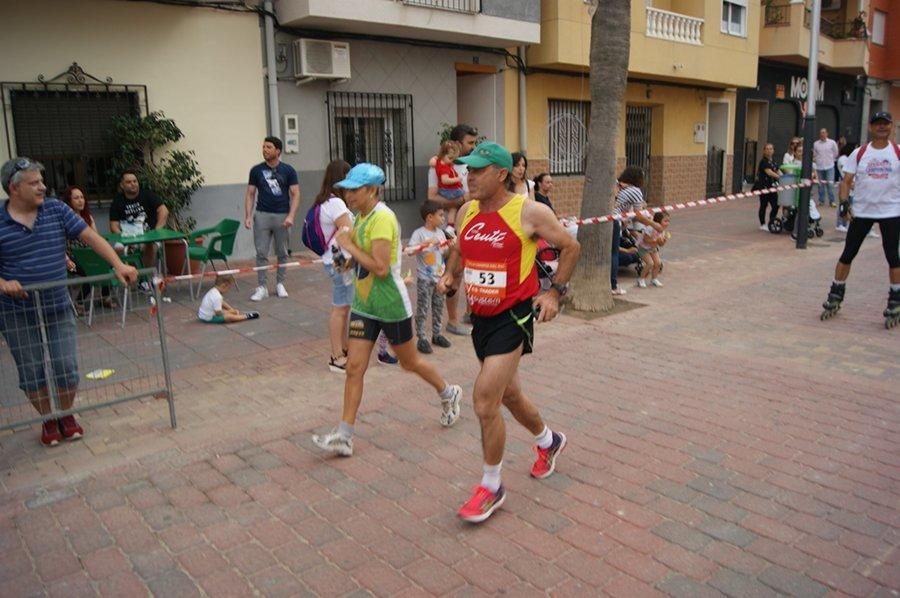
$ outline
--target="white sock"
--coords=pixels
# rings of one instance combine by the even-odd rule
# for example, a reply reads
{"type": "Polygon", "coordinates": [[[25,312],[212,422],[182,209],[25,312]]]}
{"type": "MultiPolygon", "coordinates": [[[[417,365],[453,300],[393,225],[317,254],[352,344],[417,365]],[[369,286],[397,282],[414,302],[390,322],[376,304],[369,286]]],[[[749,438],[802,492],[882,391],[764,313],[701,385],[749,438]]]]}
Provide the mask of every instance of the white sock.
{"type": "Polygon", "coordinates": [[[545,425],[544,429],[539,435],[535,436],[535,442],[539,448],[545,449],[549,448],[552,444],[553,439],[551,430],[545,425]]]}
{"type": "Polygon", "coordinates": [[[451,398],[453,394],[453,390],[451,386],[445,381],[443,390],[439,392],[439,398],[443,400],[447,400],[451,398]]]}
{"type": "Polygon", "coordinates": [[[841,286],[845,285],[846,281],[839,281],[835,279],[834,281],[833,279],[833,284],[837,284],[837,285],[841,286]]]}
{"type": "Polygon", "coordinates": [[[900,291],[900,284],[895,284],[891,283],[890,286],[891,291],[900,291]]]}
{"type": "Polygon", "coordinates": [[[496,465],[491,465],[485,464],[483,467],[483,475],[481,485],[493,493],[495,493],[499,490],[501,483],[501,475],[502,461],[496,465]]]}

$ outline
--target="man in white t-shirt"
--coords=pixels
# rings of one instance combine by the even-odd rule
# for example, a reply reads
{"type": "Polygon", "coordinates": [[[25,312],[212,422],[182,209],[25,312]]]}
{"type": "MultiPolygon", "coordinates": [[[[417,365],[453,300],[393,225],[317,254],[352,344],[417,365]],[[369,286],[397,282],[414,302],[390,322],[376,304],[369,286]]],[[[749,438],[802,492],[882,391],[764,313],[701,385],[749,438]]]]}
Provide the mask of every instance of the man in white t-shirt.
{"type": "MultiPolygon", "coordinates": [[[[461,179],[465,195],[457,199],[447,199],[438,194],[438,182],[433,160],[428,171],[428,189],[427,198],[435,202],[447,211],[448,217],[448,226],[455,222],[455,211],[469,200],[468,183],[468,167],[464,164],[453,164],[461,179]]],[[[469,155],[476,145],[478,133],[474,127],[464,124],[458,124],[451,130],[449,139],[460,143],[460,157],[469,155]]],[[[460,322],[459,305],[461,293],[446,299],[448,318],[446,329],[448,333],[464,336],[468,336],[471,332],[460,322]]],[[[449,233],[453,235],[452,229],[449,233]]]]}
{"type": "Polygon", "coordinates": [[[869,133],[870,143],[865,144],[851,153],[844,167],[844,176],[840,188],[842,211],[850,220],[843,252],[836,267],[834,280],[824,307],[822,319],[827,319],[837,312],[843,299],[846,281],[850,273],[851,265],[865,238],[877,221],[881,230],[883,250],[889,267],[890,290],[887,308],[884,313],[889,327],[897,324],[900,319],[900,254],[897,249],[900,242],[900,146],[892,141],[893,125],[892,115],[887,112],[876,112],[870,117],[869,133]],[[854,199],[851,209],[848,200],[852,186],[854,199]]]}
{"type": "Polygon", "coordinates": [[[819,139],[813,143],[813,159],[819,182],[818,188],[819,200],[819,205],[824,205],[826,191],[828,196],[829,205],[833,207],[835,203],[834,191],[832,184],[834,180],[834,169],[839,153],[839,149],[837,144],[834,140],[829,138],[827,129],[822,128],[819,133],[819,139]]]}

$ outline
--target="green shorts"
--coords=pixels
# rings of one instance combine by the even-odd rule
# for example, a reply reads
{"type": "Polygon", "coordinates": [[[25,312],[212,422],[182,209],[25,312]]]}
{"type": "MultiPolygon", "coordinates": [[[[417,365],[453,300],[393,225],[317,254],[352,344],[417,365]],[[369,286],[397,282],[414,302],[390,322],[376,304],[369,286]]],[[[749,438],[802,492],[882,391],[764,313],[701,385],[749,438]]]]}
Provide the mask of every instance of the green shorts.
{"type": "Polygon", "coordinates": [[[655,247],[651,248],[638,247],[638,252],[637,252],[639,257],[642,257],[646,255],[656,253],[658,252],[658,248],[655,247]]]}
{"type": "Polygon", "coordinates": [[[210,324],[218,324],[225,323],[225,319],[223,314],[216,314],[209,320],[200,320],[203,322],[210,324]]]}

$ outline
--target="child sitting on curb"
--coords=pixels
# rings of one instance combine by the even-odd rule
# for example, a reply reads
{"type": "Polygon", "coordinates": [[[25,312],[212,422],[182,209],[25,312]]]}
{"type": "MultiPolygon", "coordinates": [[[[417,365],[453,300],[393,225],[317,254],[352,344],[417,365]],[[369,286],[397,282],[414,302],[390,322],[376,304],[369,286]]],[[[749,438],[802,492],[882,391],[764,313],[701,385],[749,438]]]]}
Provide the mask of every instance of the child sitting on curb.
{"type": "Polygon", "coordinates": [[[259,313],[251,311],[243,313],[234,308],[224,301],[223,295],[229,291],[234,285],[235,281],[233,275],[217,275],[214,286],[204,295],[198,310],[198,318],[202,321],[208,323],[232,323],[259,318],[259,313]]]}

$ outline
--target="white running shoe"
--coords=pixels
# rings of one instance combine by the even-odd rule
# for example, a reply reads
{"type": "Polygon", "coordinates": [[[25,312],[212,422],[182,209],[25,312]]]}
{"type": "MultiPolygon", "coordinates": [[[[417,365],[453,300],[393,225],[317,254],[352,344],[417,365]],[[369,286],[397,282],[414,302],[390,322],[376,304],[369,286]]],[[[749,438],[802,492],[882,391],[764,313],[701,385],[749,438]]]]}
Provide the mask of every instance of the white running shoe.
{"type": "Polygon", "coordinates": [[[251,301],[258,302],[269,296],[268,289],[264,286],[258,286],[253,293],[250,298],[251,301]]]}
{"type": "Polygon", "coordinates": [[[658,279],[655,278],[651,280],[651,285],[652,285],[656,287],[662,287],[664,286],[662,282],[658,279]]]}
{"type": "Polygon", "coordinates": [[[276,293],[279,298],[287,298],[289,295],[286,289],[282,283],[278,283],[276,286],[276,293]]]}
{"type": "Polygon", "coordinates": [[[460,406],[462,395],[462,388],[458,385],[451,385],[452,394],[450,398],[441,400],[442,407],[442,411],[440,419],[441,424],[446,427],[452,426],[460,418],[460,406]]]}
{"type": "Polygon", "coordinates": [[[767,232],[769,232],[769,229],[767,225],[763,224],[764,225],[760,225],[759,230],[767,232]]]}
{"type": "Polygon", "coordinates": [[[880,234],[875,231],[874,229],[870,229],[869,234],[868,232],[867,237],[876,238],[881,238],[880,234]]]}
{"type": "Polygon", "coordinates": [[[339,435],[336,429],[324,435],[313,435],[312,440],[315,445],[321,449],[346,457],[352,456],[353,448],[352,438],[347,438],[339,435]]]}
{"type": "Polygon", "coordinates": [[[618,287],[616,288],[611,290],[611,294],[615,296],[618,296],[627,294],[626,290],[624,288],[618,287]]]}
{"type": "Polygon", "coordinates": [[[647,288],[647,284],[645,280],[641,278],[636,281],[635,286],[639,288],[647,288]]]}

